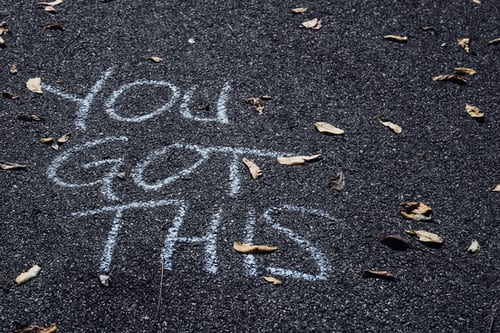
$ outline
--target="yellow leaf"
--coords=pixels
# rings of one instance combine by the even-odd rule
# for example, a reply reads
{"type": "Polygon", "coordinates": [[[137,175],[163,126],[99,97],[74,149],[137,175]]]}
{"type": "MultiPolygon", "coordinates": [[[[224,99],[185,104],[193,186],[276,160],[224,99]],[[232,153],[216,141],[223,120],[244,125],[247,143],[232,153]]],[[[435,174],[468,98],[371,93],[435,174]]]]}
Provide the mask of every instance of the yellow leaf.
{"type": "Polygon", "coordinates": [[[467,80],[461,76],[454,74],[443,74],[445,75],[440,75],[432,77],[432,80],[435,81],[449,81],[458,83],[462,84],[466,84],[467,82],[467,80]]]}
{"type": "Polygon", "coordinates": [[[489,41],[488,40],[488,44],[492,45],[493,44],[499,43],[500,41],[500,37],[493,39],[489,41]]]}
{"type": "Polygon", "coordinates": [[[394,133],[399,134],[402,132],[402,128],[391,120],[383,116],[381,116],[377,118],[381,124],[391,129],[394,133]]]}
{"type": "Polygon", "coordinates": [[[480,245],[478,241],[477,240],[473,240],[467,250],[468,252],[472,253],[476,253],[480,251],[480,245]]]}
{"type": "Polygon", "coordinates": [[[277,160],[279,164],[286,165],[294,165],[303,164],[308,161],[312,161],[316,160],[321,157],[321,153],[316,155],[306,156],[300,156],[282,157],[278,157],[277,160]]]}
{"type": "Polygon", "coordinates": [[[234,250],[240,253],[248,254],[259,253],[267,253],[276,251],[278,248],[274,246],[264,245],[255,245],[247,244],[236,241],[233,244],[233,246],[234,250]]]}
{"type": "Polygon", "coordinates": [[[301,14],[307,12],[308,8],[306,7],[296,7],[298,8],[294,8],[290,10],[295,14],[301,14]]]}
{"type": "Polygon", "coordinates": [[[258,177],[262,176],[262,174],[261,170],[253,161],[248,159],[244,157],[242,160],[249,170],[250,173],[253,179],[257,179],[258,177]]]}
{"type": "Polygon", "coordinates": [[[484,118],[484,114],[478,107],[468,104],[466,104],[465,107],[466,112],[473,118],[484,118]]]}
{"type": "Polygon", "coordinates": [[[458,45],[467,53],[469,53],[470,49],[469,44],[470,46],[470,38],[458,38],[457,41],[458,45]]]}
{"type": "Polygon", "coordinates": [[[408,219],[416,221],[427,220],[432,220],[432,208],[421,202],[404,202],[400,204],[406,210],[401,211],[401,215],[408,219]]]}
{"type": "Polygon", "coordinates": [[[26,82],[26,86],[30,91],[38,94],[42,94],[43,92],[41,88],[41,78],[37,77],[35,78],[31,78],[26,82]]]}
{"type": "Polygon", "coordinates": [[[344,130],[341,129],[336,127],[329,123],[325,122],[315,122],[314,125],[319,132],[323,133],[327,133],[335,135],[339,135],[344,134],[344,130]]]}
{"type": "Polygon", "coordinates": [[[20,274],[16,277],[15,281],[18,285],[21,284],[25,283],[38,275],[41,270],[41,267],[37,265],[35,265],[32,267],[27,271],[20,274]]]}
{"type": "Polygon", "coordinates": [[[164,59],[160,57],[154,56],[150,56],[146,59],[153,61],[151,62],[159,63],[164,61],[164,59]]]}
{"type": "Polygon", "coordinates": [[[406,233],[410,235],[416,236],[418,240],[424,243],[428,243],[441,244],[444,242],[444,239],[436,234],[423,230],[405,230],[406,233]]]}
{"type": "Polygon", "coordinates": [[[281,285],[282,283],[282,281],[273,277],[267,276],[263,276],[263,279],[266,281],[275,285],[281,285]]]}
{"type": "Polygon", "coordinates": [[[465,67],[458,67],[453,69],[460,74],[469,75],[473,75],[477,73],[474,69],[465,67]]]}
{"type": "Polygon", "coordinates": [[[385,39],[398,42],[407,42],[408,38],[409,37],[404,36],[390,35],[385,35],[384,38],[385,39]]]}

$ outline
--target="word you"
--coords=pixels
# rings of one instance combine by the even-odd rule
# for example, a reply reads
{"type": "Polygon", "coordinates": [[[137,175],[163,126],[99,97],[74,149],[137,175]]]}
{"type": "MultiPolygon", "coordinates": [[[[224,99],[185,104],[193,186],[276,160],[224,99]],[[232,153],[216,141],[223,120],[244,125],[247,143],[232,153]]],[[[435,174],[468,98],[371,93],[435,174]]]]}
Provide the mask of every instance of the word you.
{"type": "MultiPolygon", "coordinates": [[[[104,104],[106,113],[108,117],[116,121],[133,123],[140,123],[158,116],[172,109],[180,98],[181,94],[180,89],[170,82],[163,80],[151,80],[142,79],[124,84],[110,94],[104,104]],[[164,88],[170,90],[171,95],[169,100],[159,107],[141,115],[125,116],[121,114],[117,108],[117,103],[118,99],[127,95],[131,89],[138,87],[155,87],[164,88]]],[[[60,88],[47,84],[42,85],[44,90],[76,103],[78,107],[76,113],[75,126],[77,130],[86,130],[86,121],[93,102],[95,98],[103,88],[104,85],[113,72],[113,68],[109,68],[96,82],[85,96],[78,96],[74,94],[62,91],[60,88]]],[[[179,111],[180,115],[185,118],[196,121],[207,122],[218,122],[224,124],[229,124],[226,106],[231,87],[227,81],[221,89],[217,103],[217,110],[215,116],[211,117],[197,117],[191,110],[191,102],[193,95],[198,88],[197,84],[191,87],[182,95],[179,111]]]]}

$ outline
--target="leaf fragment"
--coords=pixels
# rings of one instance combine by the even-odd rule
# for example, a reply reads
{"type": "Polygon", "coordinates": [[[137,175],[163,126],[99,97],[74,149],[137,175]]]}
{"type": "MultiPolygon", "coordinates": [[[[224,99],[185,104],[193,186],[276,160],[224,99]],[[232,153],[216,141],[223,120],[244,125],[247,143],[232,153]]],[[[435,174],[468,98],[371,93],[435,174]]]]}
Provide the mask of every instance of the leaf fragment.
{"type": "Polygon", "coordinates": [[[484,118],[484,114],[477,106],[469,105],[471,104],[466,104],[465,107],[466,112],[468,113],[470,117],[480,119],[484,118]]]}
{"type": "Polygon", "coordinates": [[[331,124],[327,122],[315,122],[314,125],[318,132],[319,131],[321,133],[326,133],[336,135],[341,135],[345,133],[345,131],[339,128],[338,128],[331,124]]]}
{"type": "Polygon", "coordinates": [[[42,143],[45,144],[46,144],[54,142],[54,138],[52,137],[45,137],[38,140],[42,143]]]}
{"type": "Polygon", "coordinates": [[[1,22],[0,23],[0,36],[4,34],[12,33],[11,32],[11,31],[8,27],[7,22],[3,21],[1,22]]]}
{"type": "Polygon", "coordinates": [[[5,45],[5,41],[1,36],[0,34],[0,46],[4,46],[5,45]]]}
{"type": "Polygon", "coordinates": [[[399,213],[404,217],[408,219],[416,221],[431,220],[432,218],[433,212],[431,207],[427,205],[422,202],[418,201],[419,202],[404,202],[400,205],[405,209],[399,213]]]}
{"type": "Polygon", "coordinates": [[[363,269],[361,272],[362,277],[365,278],[380,278],[390,280],[394,280],[395,278],[392,273],[391,273],[387,271],[383,271],[367,269],[363,269]]]}
{"type": "Polygon", "coordinates": [[[273,277],[267,276],[263,276],[263,279],[266,281],[275,285],[281,285],[282,283],[282,281],[273,277]]]}
{"type": "Polygon", "coordinates": [[[41,86],[41,78],[38,77],[27,79],[26,86],[31,92],[39,94],[43,94],[43,92],[41,86]]]}
{"type": "Polygon", "coordinates": [[[0,161],[0,169],[5,170],[14,170],[23,169],[27,168],[27,165],[24,165],[12,162],[4,161],[0,161]]]}
{"type": "Polygon", "coordinates": [[[459,75],[455,74],[442,74],[444,75],[439,75],[432,77],[432,80],[435,81],[448,81],[457,83],[462,84],[467,84],[467,80],[463,77],[459,75]]]}
{"type": "Polygon", "coordinates": [[[264,110],[264,106],[262,103],[262,102],[261,98],[257,97],[248,97],[250,98],[246,98],[244,101],[252,106],[254,110],[260,114],[262,114],[264,110]]]}
{"type": "Polygon", "coordinates": [[[20,120],[25,121],[44,121],[44,118],[38,115],[32,114],[23,114],[16,117],[20,120]]]}
{"type": "Polygon", "coordinates": [[[253,179],[257,179],[258,177],[262,176],[262,172],[260,168],[251,160],[244,157],[243,157],[242,161],[247,167],[253,179]]]}
{"type": "Polygon", "coordinates": [[[234,250],[240,253],[248,254],[263,253],[267,253],[276,251],[278,249],[276,246],[262,245],[254,245],[238,242],[240,241],[234,241],[233,246],[234,250]]]}
{"type": "Polygon", "coordinates": [[[188,41],[188,43],[193,44],[195,43],[195,39],[193,38],[189,38],[188,41]]]}
{"type": "Polygon", "coordinates": [[[303,156],[298,156],[282,157],[278,157],[277,160],[279,164],[286,165],[294,165],[303,164],[310,161],[314,161],[318,159],[323,155],[319,154],[315,154],[317,155],[303,156]]]}
{"type": "Polygon", "coordinates": [[[16,64],[12,64],[9,68],[9,72],[12,74],[17,74],[18,72],[18,70],[16,64]]]}
{"type": "Polygon", "coordinates": [[[64,31],[64,27],[58,23],[56,22],[50,22],[50,23],[43,25],[44,30],[45,29],[52,30],[57,30],[64,31]]]}
{"type": "Polygon", "coordinates": [[[383,116],[379,116],[378,119],[381,124],[386,127],[390,128],[394,133],[399,134],[402,132],[402,128],[390,119],[383,116]]]}
{"type": "Polygon", "coordinates": [[[44,6],[44,10],[47,12],[51,13],[55,13],[58,11],[54,8],[56,7],[50,6],[44,6]]]}
{"type": "Polygon", "coordinates": [[[37,3],[38,5],[43,6],[53,6],[51,7],[56,6],[61,4],[65,1],[61,0],[55,0],[51,2],[41,2],[37,3]]]}
{"type": "Polygon", "coordinates": [[[473,3],[480,4],[481,4],[481,0],[473,0],[473,3]]]}
{"type": "Polygon", "coordinates": [[[317,30],[321,29],[322,25],[322,23],[321,19],[315,18],[310,20],[302,22],[300,26],[301,27],[308,29],[317,30]]]}
{"type": "Polygon", "coordinates": [[[489,188],[489,191],[492,192],[500,192],[500,184],[497,184],[489,188]]]}
{"type": "Polygon", "coordinates": [[[18,285],[23,284],[37,276],[41,270],[41,267],[38,265],[34,265],[27,271],[20,274],[16,277],[15,281],[18,285]]]}
{"type": "Polygon", "coordinates": [[[444,239],[438,235],[424,230],[405,230],[406,233],[413,236],[416,236],[419,241],[425,243],[441,244],[444,243],[444,239]]]}
{"type": "Polygon", "coordinates": [[[404,43],[408,41],[408,37],[404,36],[390,35],[386,35],[382,38],[389,40],[397,42],[404,43]]]}
{"type": "Polygon", "coordinates": [[[471,52],[470,51],[470,43],[471,39],[469,38],[458,38],[457,41],[458,45],[467,53],[471,52]]]}
{"type": "Polygon", "coordinates": [[[343,191],[345,187],[345,176],[342,170],[339,170],[336,175],[336,179],[332,180],[330,184],[333,189],[339,192],[343,191]]]}
{"type": "Polygon", "coordinates": [[[51,325],[47,327],[42,327],[37,325],[29,324],[29,325],[18,323],[20,322],[14,322],[12,326],[12,331],[15,333],[55,333],[57,330],[57,325],[55,324],[51,324],[51,325]]]}
{"type": "Polygon", "coordinates": [[[2,94],[4,97],[14,100],[21,98],[20,97],[20,95],[16,93],[9,91],[3,91],[2,94]]]}
{"type": "Polygon", "coordinates": [[[488,41],[487,43],[490,45],[491,45],[495,44],[500,43],[500,37],[493,39],[488,41]]]}
{"type": "Polygon", "coordinates": [[[476,253],[480,251],[480,245],[479,243],[475,238],[471,243],[467,250],[467,252],[472,253],[476,253]]]}
{"type": "Polygon", "coordinates": [[[296,7],[298,8],[293,8],[291,9],[292,13],[296,14],[300,14],[304,13],[308,11],[308,8],[306,7],[296,7]]]}
{"type": "Polygon", "coordinates": [[[474,69],[465,67],[457,67],[453,69],[459,74],[468,75],[475,75],[477,73],[474,69]]]}
{"type": "Polygon", "coordinates": [[[56,140],[58,142],[56,143],[62,144],[67,142],[68,141],[69,141],[71,134],[71,132],[67,132],[69,133],[66,133],[61,136],[56,140]]]}
{"type": "Polygon", "coordinates": [[[394,250],[400,251],[404,251],[408,249],[410,245],[405,239],[397,235],[383,235],[379,237],[380,241],[380,242],[394,250]]]}
{"type": "Polygon", "coordinates": [[[160,57],[156,56],[150,56],[146,59],[149,60],[153,61],[151,62],[159,63],[164,61],[164,59],[160,57]]]}
{"type": "Polygon", "coordinates": [[[109,285],[110,276],[105,274],[100,274],[99,277],[100,282],[103,286],[108,287],[109,285]]]}

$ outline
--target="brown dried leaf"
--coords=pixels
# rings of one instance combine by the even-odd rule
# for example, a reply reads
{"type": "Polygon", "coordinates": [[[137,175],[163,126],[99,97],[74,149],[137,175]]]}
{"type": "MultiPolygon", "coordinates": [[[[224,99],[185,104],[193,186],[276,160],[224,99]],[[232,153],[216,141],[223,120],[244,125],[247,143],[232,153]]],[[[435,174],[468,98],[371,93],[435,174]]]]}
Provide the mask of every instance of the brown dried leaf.
{"type": "Polygon", "coordinates": [[[274,246],[264,245],[255,245],[247,244],[236,241],[233,244],[233,246],[234,250],[240,253],[248,254],[259,253],[267,253],[276,251],[278,248],[274,246]]]}
{"type": "Polygon", "coordinates": [[[318,159],[321,157],[321,153],[316,155],[306,156],[300,156],[282,157],[278,157],[277,160],[279,164],[286,165],[294,165],[303,164],[309,161],[313,161],[318,159]]]}
{"type": "Polygon", "coordinates": [[[413,221],[431,220],[433,212],[431,207],[427,205],[422,202],[418,201],[419,202],[404,202],[400,204],[404,209],[404,211],[400,211],[401,215],[408,219],[415,220],[413,221]]]}
{"type": "Polygon", "coordinates": [[[16,277],[15,282],[19,285],[25,283],[30,280],[37,276],[41,270],[41,267],[38,265],[34,265],[27,271],[20,274],[16,277]]]}
{"type": "Polygon", "coordinates": [[[336,179],[332,180],[330,184],[333,189],[340,192],[341,191],[343,191],[345,187],[345,177],[344,173],[340,170],[341,171],[338,171],[336,175],[336,179]]]}
{"type": "Polygon", "coordinates": [[[146,59],[153,61],[151,62],[159,63],[164,61],[164,59],[160,57],[156,56],[150,56],[146,59]]]}
{"type": "Polygon", "coordinates": [[[38,140],[42,143],[45,144],[46,144],[54,142],[54,138],[52,137],[45,137],[38,140]]]}
{"type": "Polygon", "coordinates": [[[57,139],[57,143],[62,144],[67,142],[68,141],[69,141],[71,134],[71,132],[69,132],[62,135],[62,136],[57,139]]]}
{"type": "Polygon", "coordinates": [[[380,236],[380,238],[381,243],[382,243],[394,250],[403,251],[409,248],[409,243],[403,238],[399,236],[395,235],[384,235],[380,236]]]}
{"type": "Polygon", "coordinates": [[[245,102],[253,106],[258,106],[262,105],[262,102],[260,98],[255,97],[251,97],[246,99],[245,98],[245,102]]]}
{"type": "Polygon", "coordinates": [[[345,131],[332,125],[332,124],[325,122],[315,122],[314,125],[317,130],[322,133],[327,133],[335,135],[340,135],[345,133],[345,131]]]}
{"type": "Polygon", "coordinates": [[[59,144],[57,142],[53,142],[51,145],[51,148],[55,150],[59,150],[59,144]]]}
{"type": "Polygon", "coordinates": [[[41,88],[41,78],[37,77],[35,78],[30,78],[26,83],[26,87],[32,92],[39,94],[43,94],[43,92],[41,88]]]}
{"type": "Polygon", "coordinates": [[[378,119],[381,124],[391,129],[394,133],[399,134],[402,132],[402,128],[391,120],[390,119],[383,116],[378,117],[378,119]]]}
{"type": "Polygon", "coordinates": [[[465,107],[466,112],[473,118],[477,118],[481,119],[484,118],[484,114],[477,106],[469,105],[471,104],[466,104],[465,107]]]}
{"type": "Polygon", "coordinates": [[[300,14],[304,13],[308,11],[308,8],[306,7],[299,7],[291,9],[292,13],[296,14],[300,14]]]}
{"type": "Polygon", "coordinates": [[[469,75],[473,75],[477,73],[474,69],[465,67],[458,67],[453,69],[460,74],[469,75]]]}
{"type": "Polygon", "coordinates": [[[64,27],[61,25],[55,22],[51,22],[51,23],[46,24],[42,27],[49,30],[57,30],[64,31],[64,27]]]}
{"type": "Polygon", "coordinates": [[[56,13],[56,9],[52,6],[45,6],[44,9],[46,12],[52,13],[56,13]]]}
{"type": "Polygon", "coordinates": [[[247,167],[253,179],[257,179],[258,177],[262,176],[262,172],[260,168],[251,160],[248,159],[244,157],[242,160],[243,162],[247,167]]]}
{"type": "Polygon", "coordinates": [[[15,100],[20,98],[20,95],[16,93],[14,93],[10,91],[3,91],[2,94],[4,97],[15,100]]]}
{"type": "Polygon", "coordinates": [[[467,53],[469,53],[470,49],[470,38],[458,38],[457,41],[458,45],[467,53]]]}
{"type": "Polygon", "coordinates": [[[20,120],[25,121],[44,121],[44,119],[40,116],[33,114],[23,114],[16,117],[20,120]]]}
{"type": "Polygon", "coordinates": [[[390,272],[386,271],[382,271],[366,269],[363,269],[361,273],[363,278],[381,278],[389,280],[393,280],[395,279],[393,275],[390,272]]]}
{"type": "Polygon", "coordinates": [[[301,23],[301,27],[308,29],[318,30],[321,29],[322,25],[322,21],[320,19],[316,18],[309,20],[301,23]]]}
{"type": "Polygon", "coordinates": [[[9,71],[11,74],[15,74],[18,73],[18,70],[16,65],[14,64],[13,64],[9,67],[9,71]]]}
{"type": "Polygon", "coordinates": [[[11,170],[24,169],[28,167],[26,165],[22,165],[17,163],[4,161],[0,161],[0,169],[5,170],[11,170]]]}
{"type": "Polygon", "coordinates": [[[444,243],[444,239],[438,235],[424,230],[405,230],[406,233],[413,236],[416,236],[419,241],[425,243],[441,244],[444,243]]]}
{"type": "Polygon", "coordinates": [[[266,281],[275,285],[281,285],[282,283],[282,281],[273,277],[267,276],[263,276],[263,279],[266,281]]]}
{"type": "Polygon", "coordinates": [[[48,327],[43,327],[36,325],[28,325],[22,324],[18,322],[14,322],[12,329],[14,333],[54,333],[58,330],[56,324],[52,324],[48,327]]]}
{"type": "Polygon", "coordinates": [[[491,192],[500,192],[500,184],[497,184],[493,186],[488,190],[491,192]]]}
{"type": "Polygon", "coordinates": [[[390,35],[385,35],[384,38],[385,39],[397,42],[401,42],[402,43],[407,42],[408,38],[409,37],[404,36],[390,35]]]}
{"type": "Polygon", "coordinates": [[[489,45],[494,45],[492,44],[500,43],[500,37],[493,39],[487,42],[489,45]]]}
{"type": "Polygon", "coordinates": [[[11,33],[10,28],[9,30],[7,23],[5,21],[1,21],[3,22],[0,22],[0,36],[4,34],[11,33]]]}
{"type": "Polygon", "coordinates": [[[432,80],[435,81],[449,81],[462,84],[466,84],[467,82],[467,80],[463,77],[459,75],[453,74],[443,74],[445,75],[440,75],[432,77],[432,80]]]}
{"type": "Polygon", "coordinates": [[[55,0],[51,2],[41,2],[37,3],[38,5],[43,6],[56,6],[61,4],[65,1],[61,0],[55,0]]]}

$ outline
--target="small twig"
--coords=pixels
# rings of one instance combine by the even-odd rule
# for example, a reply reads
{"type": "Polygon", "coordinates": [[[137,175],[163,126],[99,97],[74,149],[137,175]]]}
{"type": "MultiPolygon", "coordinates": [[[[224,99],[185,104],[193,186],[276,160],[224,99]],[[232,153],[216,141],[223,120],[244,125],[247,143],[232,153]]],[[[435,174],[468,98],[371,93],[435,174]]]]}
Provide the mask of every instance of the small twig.
{"type": "Polygon", "coordinates": [[[155,317],[155,321],[157,324],[158,320],[161,302],[162,292],[163,286],[164,268],[164,261],[162,257],[161,264],[161,273],[160,278],[159,293],[158,297],[157,308],[155,317]]]}
{"type": "Polygon", "coordinates": [[[235,32],[231,26],[231,25],[228,24],[230,23],[226,23],[229,28],[232,32],[234,35],[235,33],[235,32]]]}
{"type": "Polygon", "coordinates": [[[490,323],[488,333],[493,333],[494,326],[495,322],[496,309],[493,307],[492,306],[492,311],[490,323]]]}

